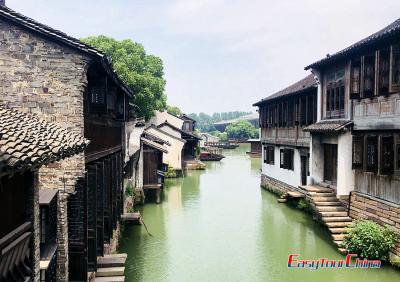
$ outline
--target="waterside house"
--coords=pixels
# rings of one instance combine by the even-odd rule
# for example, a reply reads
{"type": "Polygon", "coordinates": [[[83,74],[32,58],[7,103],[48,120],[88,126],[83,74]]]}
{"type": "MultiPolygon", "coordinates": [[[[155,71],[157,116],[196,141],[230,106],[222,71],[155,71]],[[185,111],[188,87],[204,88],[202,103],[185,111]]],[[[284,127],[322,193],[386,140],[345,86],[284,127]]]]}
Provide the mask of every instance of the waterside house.
{"type": "MultiPolygon", "coordinates": [[[[336,244],[340,246],[344,236],[345,228],[355,219],[370,219],[382,225],[388,225],[400,234],[400,34],[400,19],[383,29],[345,49],[312,64],[304,68],[314,73],[299,83],[299,91],[289,91],[288,95],[270,96],[254,105],[259,106],[262,131],[263,155],[264,160],[262,178],[262,184],[284,192],[295,191],[302,193],[310,199],[322,221],[329,229],[336,244]],[[306,98],[301,98],[301,92],[310,91],[306,98]]],[[[400,242],[392,253],[400,255],[400,242]]]]}
{"type": "Polygon", "coordinates": [[[114,72],[109,61],[103,53],[59,31],[33,20],[2,5],[0,9],[0,35],[2,39],[0,58],[0,80],[1,102],[8,108],[17,109],[23,112],[33,113],[43,120],[57,124],[74,134],[82,135],[91,142],[84,152],[62,161],[52,163],[39,169],[37,175],[39,188],[58,190],[57,203],[52,205],[51,200],[43,201],[43,211],[46,211],[45,205],[56,206],[57,212],[57,252],[56,281],[87,281],[89,273],[97,271],[97,257],[115,249],[123,200],[123,178],[132,174],[123,171],[130,161],[126,157],[126,122],[133,121],[132,110],[129,102],[134,96],[114,72]]]}
{"type": "MultiPolygon", "coordinates": [[[[332,187],[337,197],[346,203],[353,219],[371,219],[383,225],[388,224],[400,234],[400,73],[400,18],[383,29],[340,51],[306,67],[315,74],[320,82],[318,92],[318,122],[304,129],[312,134],[311,177],[313,183],[327,183],[332,187]]],[[[397,247],[397,254],[400,255],[400,243],[397,247]]]]}
{"type": "Polygon", "coordinates": [[[69,131],[57,125],[40,120],[33,116],[0,106],[0,223],[0,281],[56,281],[56,266],[57,254],[56,233],[58,221],[56,207],[58,190],[54,190],[43,187],[39,190],[39,178],[38,171],[41,166],[70,157],[84,151],[89,142],[80,135],[69,131]]]}
{"type": "Polygon", "coordinates": [[[279,186],[282,191],[297,190],[299,185],[306,185],[309,173],[310,139],[310,134],[302,131],[302,129],[316,121],[317,91],[317,83],[312,74],[288,87],[261,100],[253,105],[259,107],[261,134],[261,139],[263,156],[262,173],[262,181],[263,185],[268,185],[272,187],[279,186]]]}

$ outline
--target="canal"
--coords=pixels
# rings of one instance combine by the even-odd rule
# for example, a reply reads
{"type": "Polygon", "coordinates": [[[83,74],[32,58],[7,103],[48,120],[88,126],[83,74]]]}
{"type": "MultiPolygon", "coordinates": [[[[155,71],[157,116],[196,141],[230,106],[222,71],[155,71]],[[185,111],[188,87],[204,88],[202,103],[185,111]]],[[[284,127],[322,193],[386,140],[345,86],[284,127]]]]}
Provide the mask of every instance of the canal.
{"type": "Polygon", "coordinates": [[[162,204],[147,203],[140,211],[152,236],[148,235],[143,226],[125,226],[123,232],[119,251],[128,253],[125,273],[127,281],[325,281],[369,281],[400,281],[400,273],[389,266],[377,270],[347,269],[327,269],[313,270],[287,269],[288,253],[300,254],[303,259],[314,259],[321,258],[338,259],[342,257],[331,242],[328,232],[322,227],[312,220],[310,216],[285,204],[278,204],[274,195],[260,188],[260,159],[251,159],[244,153],[250,148],[246,145],[241,145],[238,149],[225,151],[226,158],[222,162],[208,163],[206,171],[189,171],[184,178],[167,181],[162,204]]]}

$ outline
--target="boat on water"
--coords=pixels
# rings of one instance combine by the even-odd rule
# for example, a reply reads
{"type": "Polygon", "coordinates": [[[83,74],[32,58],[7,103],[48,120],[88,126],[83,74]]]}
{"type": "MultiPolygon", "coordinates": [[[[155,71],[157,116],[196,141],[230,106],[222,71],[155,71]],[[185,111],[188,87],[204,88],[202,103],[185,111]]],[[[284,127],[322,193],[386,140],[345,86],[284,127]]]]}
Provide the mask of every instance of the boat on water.
{"type": "Polygon", "coordinates": [[[210,152],[201,152],[199,156],[200,161],[219,161],[225,157],[223,155],[210,152]]]}
{"type": "Polygon", "coordinates": [[[234,149],[240,146],[239,145],[239,144],[232,143],[228,142],[207,142],[205,145],[207,146],[219,148],[226,149],[234,149]]]}

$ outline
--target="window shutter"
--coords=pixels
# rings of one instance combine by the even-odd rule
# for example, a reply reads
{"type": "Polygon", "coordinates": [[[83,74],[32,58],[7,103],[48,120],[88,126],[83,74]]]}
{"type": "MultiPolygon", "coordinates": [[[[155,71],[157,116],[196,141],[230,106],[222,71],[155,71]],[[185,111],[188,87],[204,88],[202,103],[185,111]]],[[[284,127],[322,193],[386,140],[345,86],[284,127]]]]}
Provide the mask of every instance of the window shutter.
{"type": "Polygon", "coordinates": [[[360,79],[361,65],[361,61],[362,60],[358,59],[351,62],[351,79],[350,88],[351,86],[350,97],[352,99],[359,99],[360,97],[360,79]]]}
{"type": "Polygon", "coordinates": [[[377,161],[378,155],[378,138],[375,136],[369,136],[371,137],[367,137],[367,146],[366,150],[367,164],[367,171],[374,172],[378,171],[377,170],[378,160],[377,161]]]}
{"type": "Polygon", "coordinates": [[[393,174],[394,168],[394,147],[393,136],[384,136],[382,137],[381,150],[381,174],[388,175],[389,175],[393,174]]]}
{"type": "Polygon", "coordinates": [[[390,63],[390,92],[393,92],[400,91],[400,44],[391,46],[390,63]]]}
{"type": "Polygon", "coordinates": [[[353,136],[352,161],[352,165],[353,169],[362,169],[363,167],[363,145],[364,140],[363,136],[353,136]]]}
{"type": "Polygon", "coordinates": [[[285,159],[284,161],[285,157],[285,151],[286,150],[282,149],[280,151],[280,168],[284,168],[285,164],[285,159]]]}

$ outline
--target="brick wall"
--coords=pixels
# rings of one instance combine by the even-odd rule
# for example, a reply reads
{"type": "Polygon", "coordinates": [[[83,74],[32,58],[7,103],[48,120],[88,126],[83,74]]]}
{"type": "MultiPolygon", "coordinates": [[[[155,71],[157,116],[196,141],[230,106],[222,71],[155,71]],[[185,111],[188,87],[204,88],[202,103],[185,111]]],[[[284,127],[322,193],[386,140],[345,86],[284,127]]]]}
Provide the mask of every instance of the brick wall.
{"type": "MultiPolygon", "coordinates": [[[[381,225],[388,225],[396,231],[400,236],[400,205],[389,202],[370,196],[356,192],[351,193],[350,208],[350,216],[355,219],[360,219],[358,220],[367,219],[372,220],[376,222],[381,225]]],[[[400,241],[396,247],[394,251],[396,255],[400,255],[400,241]]]]}
{"type": "MultiPolygon", "coordinates": [[[[86,73],[88,66],[89,58],[71,48],[53,42],[28,31],[16,25],[12,25],[0,19],[0,102],[24,112],[36,114],[42,119],[59,124],[73,132],[84,134],[83,103],[83,96],[87,83],[86,73]]],[[[74,190],[78,178],[84,176],[84,155],[81,154],[39,169],[39,185],[40,189],[53,188],[70,191],[74,190]]],[[[66,196],[60,194],[58,206],[58,217],[57,238],[58,244],[57,281],[68,281],[68,236],[66,196]]]]}

